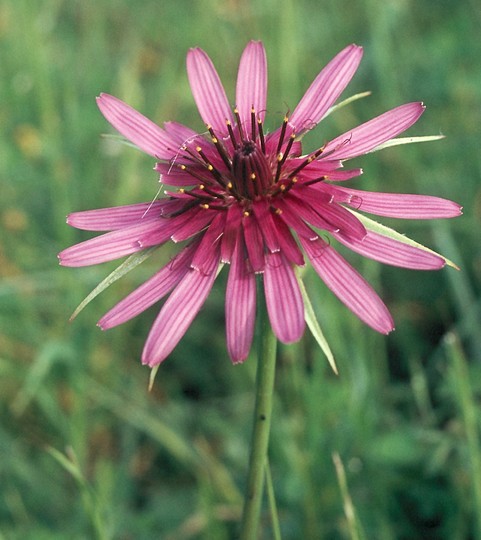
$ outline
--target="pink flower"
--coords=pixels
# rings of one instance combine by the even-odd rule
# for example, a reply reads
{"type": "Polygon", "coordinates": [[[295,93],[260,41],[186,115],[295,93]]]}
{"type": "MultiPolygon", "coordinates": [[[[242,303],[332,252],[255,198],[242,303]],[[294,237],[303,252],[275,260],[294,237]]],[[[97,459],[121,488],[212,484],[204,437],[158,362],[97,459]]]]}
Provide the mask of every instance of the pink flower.
{"type": "Polygon", "coordinates": [[[241,57],[236,88],[236,108],[231,108],[215,68],[206,53],[198,48],[189,50],[186,67],[194,99],[207,129],[203,135],[172,121],[161,128],[112,95],[102,94],[97,103],[104,116],[124,137],[155,158],[162,182],[179,189],[165,192],[169,197],[152,202],[69,214],[67,224],[80,229],[109,232],[61,251],[58,258],[63,266],[92,265],[115,259],[171,241],[184,244],[178,255],[102,317],[98,324],[103,330],[124,323],[170,293],[154,323],[144,347],[142,362],[152,367],[163,361],[173,350],[206,300],[223,263],[230,264],[225,301],[227,348],[233,362],[243,361],[248,355],[253,337],[256,305],[256,274],[263,274],[264,293],[271,325],[278,340],[287,344],[301,339],[305,326],[305,310],[295,267],[304,265],[304,255],[327,286],[359,318],[378,332],[389,334],[394,322],[386,306],[367,282],[333,249],[329,236],[362,255],[390,265],[423,270],[443,268],[446,260],[434,253],[366,228],[357,211],[398,218],[427,219],[459,216],[461,207],[453,202],[430,196],[367,192],[344,186],[344,181],[362,174],[360,169],[343,169],[344,161],[372,151],[413,125],[424,111],[423,103],[409,103],[391,110],[339,136],[310,154],[302,155],[300,137],[322,120],[352,78],[361,60],[362,48],[352,44],[344,49],[320,72],[290,116],[286,115],[280,127],[270,134],[264,130],[267,87],[267,70],[264,46],[259,42],[249,42],[241,57]]]}

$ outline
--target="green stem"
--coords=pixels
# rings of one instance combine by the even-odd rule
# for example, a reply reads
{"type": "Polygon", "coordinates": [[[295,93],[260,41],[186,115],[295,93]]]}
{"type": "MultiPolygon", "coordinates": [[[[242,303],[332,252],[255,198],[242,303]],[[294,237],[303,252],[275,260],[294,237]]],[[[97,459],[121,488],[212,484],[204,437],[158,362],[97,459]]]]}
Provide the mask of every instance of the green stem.
{"type": "Polygon", "coordinates": [[[266,469],[268,444],[271,420],[274,384],[277,341],[270,326],[265,302],[261,301],[263,293],[259,295],[259,306],[258,321],[259,325],[258,348],[258,362],[256,380],[256,397],[253,430],[251,444],[251,450],[240,536],[240,540],[255,540],[257,536],[266,469]]]}

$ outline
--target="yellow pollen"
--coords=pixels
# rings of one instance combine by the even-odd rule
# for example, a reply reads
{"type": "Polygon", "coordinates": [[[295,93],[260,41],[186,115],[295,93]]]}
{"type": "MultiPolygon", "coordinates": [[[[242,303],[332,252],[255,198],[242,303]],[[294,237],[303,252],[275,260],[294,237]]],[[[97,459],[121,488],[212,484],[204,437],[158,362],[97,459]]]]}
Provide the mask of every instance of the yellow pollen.
{"type": "Polygon", "coordinates": [[[210,164],[208,164],[207,167],[208,170],[211,171],[215,168],[210,164]]]}
{"type": "Polygon", "coordinates": [[[281,184],[279,188],[281,191],[285,191],[286,190],[286,186],[283,184],[281,184]]]}
{"type": "Polygon", "coordinates": [[[198,186],[200,190],[204,190],[205,188],[206,187],[202,184],[201,184],[198,186]]]}
{"type": "Polygon", "coordinates": [[[277,215],[281,215],[282,214],[282,210],[280,208],[276,208],[275,211],[275,212],[277,215]]]}
{"type": "Polygon", "coordinates": [[[178,192],[183,194],[184,192],[185,194],[185,189],[183,188],[179,188],[178,192]]]}
{"type": "Polygon", "coordinates": [[[185,170],[188,168],[186,166],[182,164],[181,167],[180,165],[181,170],[185,170]]]}
{"type": "Polygon", "coordinates": [[[251,180],[255,180],[256,178],[256,174],[254,173],[253,172],[250,176],[251,180]]]}
{"type": "Polygon", "coordinates": [[[235,113],[233,114],[238,114],[238,112],[239,112],[237,107],[235,107],[233,111],[235,113]]]}
{"type": "Polygon", "coordinates": [[[288,117],[286,114],[283,120],[286,124],[288,121],[288,117]]]}
{"type": "Polygon", "coordinates": [[[228,190],[229,189],[232,189],[233,185],[230,181],[227,185],[228,190]]]}
{"type": "Polygon", "coordinates": [[[209,209],[209,204],[206,203],[204,204],[199,205],[201,206],[201,208],[205,209],[209,209]]]}
{"type": "Polygon", "coordinates": [[[283,154],[281,151],[277,156],[277,161],[280,162],[281,162],[283,158],[283,154]]]}
{"type": "Polygon", "coordinates": [[[244,211],[243,213],[244,217],[249,217],[250,215],[249,211],[244,211]]]}
{"type": "Polygon", "coordinates": [[[216,137],[212,137],[211,139],[213,143],[213,144],[217,144],[218,143],[218,139],[216,137]]]}
{"type": "Polygon", "coordinates": [[[202,150],[203,149],[199,146],[197,146],[196,149],[197,152],[201,152],[202,150]]]}
{"type": "Polygon", "coordinates": [[[294,184],[298,182],[298,178],[297,177],[293,177],[291,180],[292,183],[294,184]]]}

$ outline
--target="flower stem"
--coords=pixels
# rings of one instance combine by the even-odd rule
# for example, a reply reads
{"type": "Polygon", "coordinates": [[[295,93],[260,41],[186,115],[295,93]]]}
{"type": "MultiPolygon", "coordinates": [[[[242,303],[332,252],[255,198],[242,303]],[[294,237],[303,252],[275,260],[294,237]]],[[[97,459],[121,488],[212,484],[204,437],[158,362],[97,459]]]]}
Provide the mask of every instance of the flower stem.
{"type": "MultiPolygon", "coordinates": [[[[256,397],[253,428],[249,466],[241,527],[240,540],[256,540],[257,532],[259,522],[267,460],[267,453],[271,421],[275,371],[277,341],[270,326],[265,302],[259,301],[258,325],[259,331],[258,340],[258,362],[256,380],[256,397]]],[[[258,296],[263,299],[263,292],[258,296]]]]}

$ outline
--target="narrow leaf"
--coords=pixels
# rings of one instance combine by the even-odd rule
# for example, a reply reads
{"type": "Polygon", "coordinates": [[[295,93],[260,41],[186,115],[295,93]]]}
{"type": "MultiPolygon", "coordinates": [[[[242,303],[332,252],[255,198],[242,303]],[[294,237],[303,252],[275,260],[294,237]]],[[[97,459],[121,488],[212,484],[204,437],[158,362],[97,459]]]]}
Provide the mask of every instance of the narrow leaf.
{"type": "Polygon", "coordinates": [[[407,144],[426,142],[429,142],[443,139],[446,137],[443,135],[435,135],[431,136],[407,137],[396,138],[386,141],[373,149],[368,153],[371,153],[390,147],[407,144]]]}
{"type": "Polygon", "coordinates": [[[297,276],[301,293],[304,301],[305,318],[306,322],[318,344],[326,356],[329,363],[335,374],[338,375],[338,369],[333,354],[327,341],[322,331],[318,321],[301,277],[297,271],[297,276]]]}
{"type": "Polygon", "coordinates": [[[154,246],[139,253],[135,253],[130,256],[93,289],[89,295],[81,302],[70,317],[69,322],[73,321],[80,312],[97,296],[116,281],[125,275],[147,259],[160,246],[154,246]]]}
{"type": "Polygon", "coordinates": [[[366,91],[354,95],[349,97],[330,108],[326,113],[323,118],[324,119],[325,118],[332,113],[349,104],[357,100],[367,97],[371,95],[371,91],[366,91]]]}

